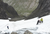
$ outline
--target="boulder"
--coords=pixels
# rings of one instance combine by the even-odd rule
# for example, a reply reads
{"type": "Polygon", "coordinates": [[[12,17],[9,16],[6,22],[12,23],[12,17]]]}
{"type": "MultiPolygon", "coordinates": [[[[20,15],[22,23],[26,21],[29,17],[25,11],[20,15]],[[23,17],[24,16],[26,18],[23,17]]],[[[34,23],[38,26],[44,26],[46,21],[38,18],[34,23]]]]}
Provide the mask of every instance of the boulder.
{"type": "Polygon", "coordinates": [[[18,34],[16,32],[12,32],[11,34],[18,34]]]}
{"type": "Polygon", "coordinates": [[[6,34],[10,34],[8,33],[3,33],[6,34]]]}
{"type": "Polygon", "coordinates": [[[27,30],[23,33],[26,34],[33,34],[33,33],[27,30]]]}

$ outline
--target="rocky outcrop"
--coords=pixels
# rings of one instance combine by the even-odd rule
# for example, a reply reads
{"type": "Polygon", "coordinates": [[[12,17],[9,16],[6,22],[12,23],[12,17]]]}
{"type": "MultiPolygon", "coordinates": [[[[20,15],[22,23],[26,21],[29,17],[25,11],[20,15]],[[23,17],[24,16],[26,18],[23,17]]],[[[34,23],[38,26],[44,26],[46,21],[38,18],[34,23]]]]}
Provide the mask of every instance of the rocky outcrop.
{"type": "Polygon", "coordinates": [[[25,16],[26,17],[32,13],[32,11],[36,9],[39,3],[38,4],[39,0],[12,0],[14,1],[10,0],[4,0],[2,1],[13,7],[16,11],[16,13],[17,11],[20,16],[25,16]]]}
{"type": "Polygon", "coordinates": [[[8,33],[3,33],[6,34],[10,34],[8,33]]]}
{"type": "Polygon", "coordinates": [[[34,34],[32,33],[31,32],[27,30],[23,33],[26,34],[34,34]]]}
{"type": "Polygon", "coordinates": [[[16,32],[12,32],[11,34],[18,34],[16,32]]]}
{"type": "Polygon", "coordinates": [[[37,8],[26,18],[29,19],[36,17],[40,17],[50,14],[50,0],[39,0],[39,4],[37,8]]]}
{"type": "MultiPolygon", "coordinates": [[[[42,16],[45,16],[50,14],[50,0],[39,0],[39,4],[37,4],[38,2],[36,2],[37,0],[25,0],[25,1],[24,0],[21,0],[21,1],[20,0],[15,0],[19,2],[15,2],[14,0],[12,1],[12,0],[10,0],[8,1],[8,0],[6,1],[6,0],[4,0],[5,1],[5,3],[2,0],[0,0],[0,19],[5,19],[6,18],[7,19],[7,18],[15,18],[15,21],[17,17],[19,17],[19,15],[20,15],[20,17],[23,17],[24,16],[24,18],[21,18],[19,19],[20,20],[20,19],[31,19],[31,18],[35,18],[35,17],[42,17],[42,16]],[[36,9],[33,9],[33,6],[34,6],[34,8],[36,7],[36,9]],[[33,3],[36,3],[33,5],[33,3]],[[10,1],[11,3],[9,3],[10,1]],[[37,6],[35,4],[37,4],[37,6]],[[32,10],[30,11],[30,9],[32,10]],[[28,10],[28,12],[26,10],[28,10]],[[17,14],[17,12],[19,13],[17,14]],[[30,8],[30,7],[32,7],[30,8]],[[32,11],[34,11],[32,12],[32,11]],[[18,15],[18,14],[20,14],[18,15]],[[34,2],[35,1],[35,2],[34,2]],[[17,4],[16,4],[17,3],[17,4]],[[25,6],[26,5],[26,6],[25,6]],[[33,6],[32,5],[33,5],[33,6]],[[24,11],[25,10],[25,11],[24,11]],[[31,13],[31,14],[30,14],[31,13]],[[15,17],[16,17],[16,18],[15,17]]],[[[17,20],[18,20],[18,19],[17,20]]]]}
{"type": "Polygon", "coordinates": [[[5,3],[1,0],[0,1],[0,19],[5,19],[12,18],[19,17],[19,16],[13,7],[8,5],[9,4],[5,3]]]}

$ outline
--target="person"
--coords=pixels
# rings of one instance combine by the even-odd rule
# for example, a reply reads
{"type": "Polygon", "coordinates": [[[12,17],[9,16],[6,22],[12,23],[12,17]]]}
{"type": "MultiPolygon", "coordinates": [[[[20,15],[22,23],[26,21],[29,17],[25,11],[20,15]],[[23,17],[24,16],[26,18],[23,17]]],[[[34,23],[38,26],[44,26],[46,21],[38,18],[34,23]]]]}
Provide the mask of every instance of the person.
{"type": "Polygon", "coordinates": [[[40,20],[37,21],[37,26],[39,22],[40,24],[40,20]]]}
{"type": "Polygon", "coordinates": [[[7,33],[4,34],[10,34],[9,31],[9,26],[7,26],[7,33]]]}
{"type": "Polygon", "coordinates": [[[43,23],[43,18],[40,19],[41,23],[43,23]]]}
{"type": "Polygon", "coordinates": [[[9,26],[7,26],[7,29],[9,29],[9,26]]]}

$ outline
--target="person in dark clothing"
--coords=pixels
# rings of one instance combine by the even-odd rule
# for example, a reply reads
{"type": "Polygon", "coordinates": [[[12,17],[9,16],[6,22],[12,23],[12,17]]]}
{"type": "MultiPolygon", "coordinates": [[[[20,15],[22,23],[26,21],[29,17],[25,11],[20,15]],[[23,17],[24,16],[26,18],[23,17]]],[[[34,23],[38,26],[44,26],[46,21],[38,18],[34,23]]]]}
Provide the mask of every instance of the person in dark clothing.
{"type": "MultiPolygon", "coordinates": [[[[8,31],[9,30],[9,26],[7,26],[8,31]]],[[[11,34],[8,32],[6,33],[4,34],[11,34]]]]}
{"type": "Polygon", "coordinates": [[[7,29],[9,29],[9,26],[7,26],[7,29]]]}
{"type": "Polygon", "coordinates": [[[39,22],[40,24],[40,20],[37,21],[37,26],[39,22]]]}

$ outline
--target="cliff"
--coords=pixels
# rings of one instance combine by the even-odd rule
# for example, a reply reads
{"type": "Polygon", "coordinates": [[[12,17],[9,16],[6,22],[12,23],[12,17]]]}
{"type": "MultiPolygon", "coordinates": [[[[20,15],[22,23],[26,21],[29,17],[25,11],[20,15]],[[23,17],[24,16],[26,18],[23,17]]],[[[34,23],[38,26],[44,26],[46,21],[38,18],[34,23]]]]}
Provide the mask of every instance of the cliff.
{"type": "Polygon", "coordinates": [[[50,14],[50,0],[39,0],[39,4],[37,8],[26,18],[29,19],[36,17],[40,17],[45,16],[50,14]]]}
{"type": "Polygon", "coordinates": [[[0,19],[5,19],[12,18],[19,17],[19,16],[13,7],[8,5],[9,4],[5,3],[1,0],[0,1],[0,19]]]}
{"type": "Polygon", "coordinates": [[[45,16],[50,14],[50,0],[2,0],[4,1],[0,0],[0,19],[4,19],[4,18],[8,19],[6,18],[12,18],[12,20],[17,20],[20,19],[18,20],[25,19],[31,19],[32,18],[45,16]]]}

